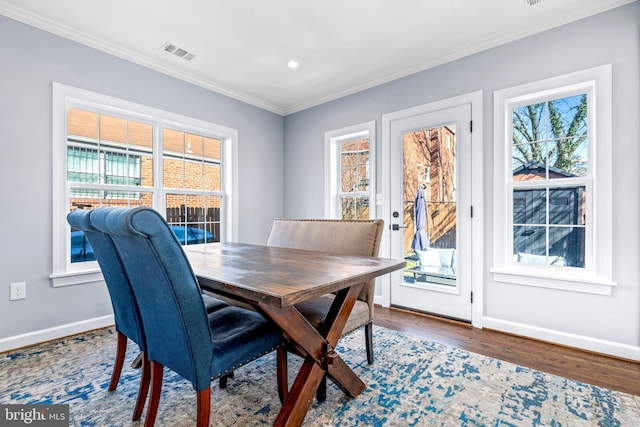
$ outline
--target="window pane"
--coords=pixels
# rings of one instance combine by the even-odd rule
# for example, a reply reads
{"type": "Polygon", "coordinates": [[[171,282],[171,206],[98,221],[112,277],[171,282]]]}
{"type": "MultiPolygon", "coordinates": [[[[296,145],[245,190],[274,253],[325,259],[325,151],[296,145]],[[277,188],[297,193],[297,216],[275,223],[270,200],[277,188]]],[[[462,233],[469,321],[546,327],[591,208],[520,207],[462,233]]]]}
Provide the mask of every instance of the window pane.
{"type": "Polygon", "coordinates": [[[579,187],[550,189],[549,194],[549,224],[554,225],[564,224],[577,225],[584,225],[586,213],[586,193],[584,185],[579,187]]]}
{"type": "Polygon", "coordinates": [[[70,250],[71,252],[70,257],[71,263],[94,261],[96,260],[93,250],[87,240],[85,236],[83,231],[74,229],[72,227],[70,235],[70,250]]]}
{"type": "Polygon", "coordinates": [[[97,150],[84,148],[79,146],[68,146],[67,151],[67,180],[71,182],[98,183],[99,181],[99,162],[97,150]]]}
{"type": "Polygon", "coordinates": [[[169,129],[165,129],[163,133],[164,138],[163,179],[165,188],[184,188],[197,190],[216,191],[221,191],[221,145],[220,140],[203,136],[169,129]]]}
{"type": "Polygon", "coordinates": [[[77,208],[83,209],[90,208],[98,207],[100,204],[100,190],[71,188],[70,191],[70,210],[77,208]]]}
{"type": "Polygon", "coordinates": [[[552,100],[549,101],[550,129],[554,138],[558,138],[569,137],[573,138],[586,136],[587,132],[587,98],[586,94],[583,94],[574,96],[552,100]]]}
{"type": "Polygon", "coordinates": [[[172,230],[179,240],[183,245],[207,243],[216,241],[220,241],[220,199],[217,197],[190,195],[184,195],[168,194],[166,198],[166,203],[167,207],[166,218],[172,230]]]}
{"type": "Polygon", "coordinates": [[[541,189],[539,190],[517,190],[513,192],[513,220],[514,224],[529,224],[546,225],[546,190],[541,189]]]}
{"type": "Polygon", "coordinates": [[[72,108],[67,109],[67,130],[68,136],[90,138],[98,140],[98,114],[91,112],[72,108]]]}
{"type": "Polygon", "coordinates": [[[549,241],[550,249],[549,251],[550,259],[558,265],[562,265],[585,268],[585,263],[584,255],[585,251],[585,227],[555,227],[551,226],[549,229],[549,241]]]}
{"type": "Polygon", "coordinates": [[[517,262],[542,263],[546,263],[546,227],[542,226],[514,226],[513,230],[514,252],[517,262]]]}
{"type": "Polygon", "coordinates": [[[531,142],[543,141],[547,139],[547,121],[548,111],[546,103],[540,103],[519,107],[513,109],[512,115],[513,137],[513,143],[516,144],[531,142]]]}
{"type": "Polygon", "coordinates": [[[110,142],[116,142],[121,143],[118,145],[126,144],[127,140],[127,125],[126,120],[106,115],[100,115],[100,134],[99,136],[106,146],[110,142]]]}
{"type": "Polygon", "coordinates": [[[546,179],[547,149],[547,144],[544,142],[530,143],[513,145],[512,152],[513,159],[512,164],[512,169],[513,181],[525,181],[542,180],[546,179]]]}
{"type": "Polygon", "coordinates": [[[348,141],[341,143],[341,150],[340,154],[341,160],[341,192],[360,191],[368,191],[369,183],[368,175],[369,159],[369,143],[368,139],[359,139],[361,140],[348,141]]]}
{"type": "Polygon", "coordinates": [[[549,165],[549,179],[582,176],[586,176],[587,172],[587,141],[586,137],[579,137],[572,139],[564,138],[560,140],[550,142],[549,165]]]}
{"type": "Polygon", "coordinates": [[[362,197],[345,197],[341,198],[342,212],[342,220],[362,220],[369,219],[369,198],[364,196],[362,197]]]}

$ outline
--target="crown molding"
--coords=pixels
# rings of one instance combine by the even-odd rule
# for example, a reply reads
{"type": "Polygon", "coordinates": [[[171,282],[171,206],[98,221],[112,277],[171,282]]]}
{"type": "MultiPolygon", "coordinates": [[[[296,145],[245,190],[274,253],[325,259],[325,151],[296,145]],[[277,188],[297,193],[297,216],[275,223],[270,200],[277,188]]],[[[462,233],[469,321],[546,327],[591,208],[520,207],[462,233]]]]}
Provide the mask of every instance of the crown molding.
{"type": "Polygon", "coordinates": [[[577,15],[572,11],[568,10],[556,14],[553,19],[537,20],[525,28],[501,34],[500,36],[482,40],[467,45],[463,48],[419,63],[398,71],[377,76],[342,90],[337,90],[326,95],[287,105],[278,105],[202,77],[182,71],[140,54],[60,24],[32,13],[0,1],[0,14],[29,25],[137,64],[262,109],[284,116],[310,108],[398,79],[507,43],[618,7],[631,3],[637,0],[608,0],[582,7],[577,15]]]}
{"type": "Polygon", "coordinates": [[[225,86],[207,79],[201,78],[193,74],[187,73],[140,54],[122,47],[79,31],[32,13],[0,1],[0,14],[15,20],[56,35],[145,67],[229,97],[280,115],[284,115],[284,109],[279,106],[225,86]]]}

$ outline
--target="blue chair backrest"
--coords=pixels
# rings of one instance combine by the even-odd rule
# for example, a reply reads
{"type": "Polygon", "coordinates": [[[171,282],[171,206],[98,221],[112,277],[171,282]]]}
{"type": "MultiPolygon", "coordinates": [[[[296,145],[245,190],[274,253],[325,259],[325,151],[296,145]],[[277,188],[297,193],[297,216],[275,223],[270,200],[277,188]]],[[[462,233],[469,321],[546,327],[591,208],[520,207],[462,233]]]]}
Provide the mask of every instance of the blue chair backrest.
{"type": "Polygon", "coordinates": [[[162,216],[154,210],[146,207],[128,208],[119,208],[103,211],[100,207],[91,214],[91,222],[98,229],[109,234],[112,238],[122,259],[136,298],[143,322],[149,360],[157,362],[173,370],[191,382],[196,391],[209,387],[211,382],[210,376],[213,351],[210,328],[199,285],[180,243],[162,216]]]}
{"type": "MultiPolygon", "coordinates": [[[[93,251],[102,271],[110,296],[114,313],[116,329],[140,346],[140,351],[146,351],[146,345],[142,329],[142,324],[139,311],[122,261],[112,240],[109,236],[93,227],[90,221],[92,211],[77,209],[67,214],[67,221],[72,227],[83,232],[93,251]]],[[[112,208],[102,208],[107,210],[112,208]]]]}

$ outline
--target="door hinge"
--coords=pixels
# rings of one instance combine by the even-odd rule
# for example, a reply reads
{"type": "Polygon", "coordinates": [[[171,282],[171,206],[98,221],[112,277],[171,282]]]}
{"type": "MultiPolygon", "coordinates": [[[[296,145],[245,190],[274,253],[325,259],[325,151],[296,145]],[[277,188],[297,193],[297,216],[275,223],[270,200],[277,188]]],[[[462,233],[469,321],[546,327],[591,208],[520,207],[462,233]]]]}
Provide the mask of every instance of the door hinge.
{"type": "Polygon", "coordinates": [[[473,206],[471,206],[470,209],[470,215],[472,219],[473,217],[473,206]]]}
{"type": "Polygon", "coordinates": [[[470,121],[469,125],[470,131],[471,134],[473,131],[473,121],[470,121]]]}
{"type": "Polygon", "coordinates": [[[470,303],[473,303],[473,292],[470,292],[470,303]]]}

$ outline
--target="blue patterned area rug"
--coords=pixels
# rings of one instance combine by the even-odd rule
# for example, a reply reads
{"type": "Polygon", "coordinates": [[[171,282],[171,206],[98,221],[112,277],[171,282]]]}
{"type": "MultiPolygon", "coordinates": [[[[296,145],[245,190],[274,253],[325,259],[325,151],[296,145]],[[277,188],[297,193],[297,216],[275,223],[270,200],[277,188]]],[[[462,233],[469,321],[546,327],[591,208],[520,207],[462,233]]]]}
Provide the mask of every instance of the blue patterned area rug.
{"type": "MultiPolygon", "coordinates": [[[[305,420],[306,426],[640,426],[640,397],[573,381],[382,328],[375,328],[376,362],[371,366],[367,364],[362,330],[342,339],[337,350],[369,387],[356,399],[348,398],[330,382],[325,403],[314,402],[305,420]]],[[[140,374],[126,363],[116,392],[107,391],[115,350],[116,337],[113,329],[104,329],[0,355],[0,404],[70,404],[70,426],[141,426],[142,422],[130,422],[140,374]]],[[[280,408],[275,379],[275,358],[274,353],[239,369],[225,390],[214,383],[212,389],[211,426],[256,426],[272,424],[280,408]]],[[[190,384],[171,372],[166,371],[156,426],[193,426],[195,422],[195,393],[190,384]]],[[[290,384],[301,360],[290,356],[290,384]]],[[[132,361],[137,352],[136,346],[130,343],[126,361],[132,361]]]]}

